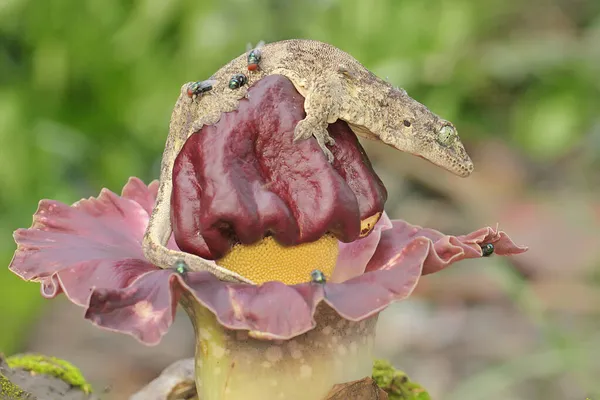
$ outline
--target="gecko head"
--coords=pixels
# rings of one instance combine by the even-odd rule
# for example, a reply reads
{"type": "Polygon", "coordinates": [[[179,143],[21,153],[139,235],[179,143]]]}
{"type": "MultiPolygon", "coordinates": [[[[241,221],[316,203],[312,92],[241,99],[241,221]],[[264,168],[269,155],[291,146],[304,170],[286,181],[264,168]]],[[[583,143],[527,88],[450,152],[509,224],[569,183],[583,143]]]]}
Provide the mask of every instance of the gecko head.
{"type": "Polygon", "coordinates": [[[388,98],[390,102],[388,115],[381,139],[385,143],[399,150],[410,153],[425,159],[461,177],[466,177],[470,175],[474,168],[473,164],[463,145],[453,124],[448,121],[442,119],[418,102],[407,95],[405,91],[398,89],[393,89],[388,98]]]}

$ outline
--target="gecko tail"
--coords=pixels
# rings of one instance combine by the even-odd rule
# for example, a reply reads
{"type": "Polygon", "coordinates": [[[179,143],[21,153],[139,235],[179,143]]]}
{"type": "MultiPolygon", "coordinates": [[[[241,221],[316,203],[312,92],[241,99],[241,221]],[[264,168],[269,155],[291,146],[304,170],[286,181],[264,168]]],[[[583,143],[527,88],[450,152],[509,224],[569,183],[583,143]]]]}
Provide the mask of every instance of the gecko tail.
{"type": "Polygon", "coordinates": [[[233,282],[240,282],[252,284],[253,282],[245,278],[240,275],[221,267],[211,260],[207,260],[192,254],[176,250],[170,249],[156,240],[150,234],[146,234],[143,240],[143,249],[145,258],[156,267],[164,269],[173,269],[179,273],[186,272],[193,272],[206,271],[211,273],[221,280],[233,282]]]}

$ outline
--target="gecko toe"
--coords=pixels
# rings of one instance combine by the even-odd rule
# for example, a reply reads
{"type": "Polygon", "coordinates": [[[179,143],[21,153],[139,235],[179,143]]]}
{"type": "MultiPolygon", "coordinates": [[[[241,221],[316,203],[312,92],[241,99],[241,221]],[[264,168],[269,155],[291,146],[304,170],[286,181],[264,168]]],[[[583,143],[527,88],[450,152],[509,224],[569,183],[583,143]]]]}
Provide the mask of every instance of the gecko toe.
{"type": "Polygon", "coordinates": [[[295,142],[308,139],[313,136],[314,132],[316,131],[315,128],[311,127],[309,123],[305,120],[303,120],[298,122],[294,130],[294,139],[293,137],[294,142],[295,142]]]}
{"type": "Polygon", "coordinates": [[[331,146],[335,144],[335,140],[330,136],[328,130],[323,128],[316,127],[305,120],[301,120],[296,126],[294,132],[294,136],[293,141],[295,142],[308,139],[313,136],[317,141],[320,147],[330,163],[333,162],[334,158],[333,153],[327,148],[327,144],[331,146]]]}
{"type": "Polygon", "coordinates": [[[328,160],[329,163],[333,163],[334,159],[334,155],[333,154],[330,150],[326,148],[322,148],[323,151],[328,160]]]}
{"type": "Polygon", "coordinates": [[[314,135],[321,149],[331,164],[334,161],[334,157],[331,151],[327,147],[327,145],[331,145],[335,144],[335,140],[330,136],[327,130],[320,131],[316,131],[314,135]]]}

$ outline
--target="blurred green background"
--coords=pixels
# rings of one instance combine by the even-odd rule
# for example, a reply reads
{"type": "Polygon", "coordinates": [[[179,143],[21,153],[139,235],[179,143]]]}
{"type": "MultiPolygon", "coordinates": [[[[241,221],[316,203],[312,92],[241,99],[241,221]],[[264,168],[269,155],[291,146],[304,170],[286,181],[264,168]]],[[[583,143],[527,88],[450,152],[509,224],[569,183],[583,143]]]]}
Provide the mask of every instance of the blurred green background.
{"type": "MultiPolygon", "coordinates": [[[[130,175],[147,181],[156,178],[171,111],[183,82],[207,78],[222,65],[245,51],[246,44],[292,38],[310,38],[326,41],[352,54],[373,72],[406,89],[409,94],[445,118],[454,122],[476,163],[476,172],[469,184],[413,159],[367,143],[366,147],[390,192],[388,213],[417,223],[458,232],[498,222],[519,242],[538,250],[520,261],[494,261],[483,279],[491,282],[500,294],[492,299],[452,292],[455,314],[498,304],[533,328],[529,345],[503,357],[480,360],[445,383],[436,381],[436,367],[455,358],[451,353],[426,373],[415,368],[432,350],[412,354],[408,348],[397,349],[397,364],[416,375],[442,399],[492,398],[488,389],[502,398],[577,399],[600,393],[594,382],[600,338],[597,333],[600,272],[599,244],[600,200],[600,2],[596,0],[529,1],[509,0],[383,0],[372,2],[357,0],[294,1],[290,0],[219,1],[209,0],[0,0],[0,265],[8,266],[15,248],[11,235],[16,228],[29,226],[39,198],[52,198],[68,203],[97,194],[104,186],[118,193],[130,175]],[[523,382],[533,382],[533,387],[519,388],[523,382]]],[[[47,328],[38,324],[54,301],[42,301],[38,285],[22,282],[5,268],[0,268],[0,350],[8,354],[34,348],[30,334],[47,328]]],[[[438,296],[450,287],[486,288],[465,273],[447,273],[417,294],[430,314],[447,308],[448,298],[438,296]]]]}

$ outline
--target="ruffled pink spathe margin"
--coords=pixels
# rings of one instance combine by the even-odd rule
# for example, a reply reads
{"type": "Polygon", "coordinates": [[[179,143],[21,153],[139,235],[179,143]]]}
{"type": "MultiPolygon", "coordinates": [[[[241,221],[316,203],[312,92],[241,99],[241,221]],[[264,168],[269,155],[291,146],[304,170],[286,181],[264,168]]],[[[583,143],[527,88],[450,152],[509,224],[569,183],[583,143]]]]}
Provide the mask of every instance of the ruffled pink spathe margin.
{"type": "MultiPolygon", "coordinates": [[[[208,272],[191,272],[181,275],[172,270],[160,269],[145,261],[142,250],[142,240],[157,193],[157,182],[147,186],[137,178],[131,178],[120,196],[104,189],[98,198],[84,199],[70,206],[51,200],[42,200],[35,214],[32,228],[16,230],[14,237],[18,246],[9,269],[23,279],[42,283],[42,295],[51,298],[62,292],[74,303],[86,308],[85,317],[100,327],[129,334],[147,345],[156,345],[172,323],[182,290],[191,293],[199,302],[212,311],[223,326],[232,329],[251,330],[266,339],[289,339],[315,328],[314,311],[322,300],[346,319],[357,321],[367,318],[381,311],[391,303],[409,297],[421,275],[436,272],[459,260],[482,257],[480,244],[493,243],[498,256],[523,253],[527,249],[515,245],[505,233],[488,227],[464,236],[449,236],[433,230],[414,226],[400,220],[390,221],[385,213],[370,235],[352,243],[340,243],[340,254],[334,275],[327,284],[305,283],[289,286],[275,280],[258,286],[220,281],[208,272]]],[[[177,248],[172,238],[168,247],[177,248]]]]}

